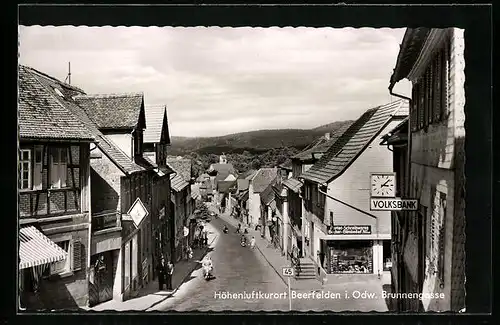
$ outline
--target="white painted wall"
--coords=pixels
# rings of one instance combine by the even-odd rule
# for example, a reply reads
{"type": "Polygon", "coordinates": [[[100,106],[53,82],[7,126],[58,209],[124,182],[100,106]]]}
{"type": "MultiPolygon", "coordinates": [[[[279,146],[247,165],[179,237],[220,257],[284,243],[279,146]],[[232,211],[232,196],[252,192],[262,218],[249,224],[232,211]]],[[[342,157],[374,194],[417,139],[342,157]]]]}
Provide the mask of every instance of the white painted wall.
{"type": "MultiPolygon", "coordinates": [[[[379,145],[381,137],[377,136],[369,145],[367,149],[363,152],[343,174],[328,185],[328,194],[335,198],[378,217],[379,219],[379,225],[378,234],[391,235],[391,215],[389,211],[370,211],[370,173],[375,172],[393,172],[393,154],[384,146],[379,145]]],[[[332,210],[333,213],[334,225],[372,225],[372,234],[377,234],[376,219],[335,201],[327,197],[325,207],[325,214],[328,219],[332,210]]],[[[385,127],[380,134],[386,134],[402,121],[400,120],[393,120],[385,127]]]]}
{"type": "Polygon", "coordinates": [[[133,150],[132,145],[132,141],[133,139],[131,134],[106,134],[106,137],[109,139],[125,153],[126,153],[128,157],[132,158],[133,157],[132,150],[133,150]]]}

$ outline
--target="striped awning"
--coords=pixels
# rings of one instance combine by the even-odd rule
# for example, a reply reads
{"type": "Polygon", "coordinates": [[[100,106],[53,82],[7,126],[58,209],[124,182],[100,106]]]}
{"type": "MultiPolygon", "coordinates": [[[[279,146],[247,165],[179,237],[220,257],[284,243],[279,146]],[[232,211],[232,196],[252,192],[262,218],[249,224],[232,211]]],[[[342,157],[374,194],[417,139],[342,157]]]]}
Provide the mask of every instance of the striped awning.
{"type": "Polygon", "coordinates": [[[19,251],[20,262],[19,267],[22,269],[64,260],[67,256],[67,253],[60,247],[34,227],[30,225],[29,227],[21,228],[19,235],[20,242],[19,251]]]}

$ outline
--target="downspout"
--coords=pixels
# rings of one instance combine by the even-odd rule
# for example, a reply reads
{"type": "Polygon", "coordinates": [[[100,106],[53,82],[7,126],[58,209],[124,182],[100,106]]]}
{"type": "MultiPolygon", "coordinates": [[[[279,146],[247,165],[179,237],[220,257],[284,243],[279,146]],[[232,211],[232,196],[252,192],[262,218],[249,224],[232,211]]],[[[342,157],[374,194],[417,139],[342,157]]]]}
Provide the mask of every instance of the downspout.
{"type": "MultiPolygon", "coordinates": [[[[408,115],[407,148],[407,170],[406,168],[407,173],[404,177],[408,178],[408,182],[404,182],[406,183],[406,187],[403,191],[404,195],[408,196],[409,194],[409,187],[411,175],[411,120],[411,114],[408,115]]],[[[410,109],[411,109],[411,107],[412,99],[410,98],[393,92],[393,88],[395,84],[392,81],[389,87],[389,91],[391,95],[398,97],[402,99],[408,100],[410,109]]]]}
{"type": "MultiPolygon", "coordinates": [[[[405,177],[406,177],[405,187],[402,194],[405,196],[410,196],[411,170],[411,141],[412,143],[411,134],[411,115],[410,111],[408,117],[407,138],[407,148],[406,173],[405,177]]],[[[410,110],[411,110],[412,99],[410,98],[393,92],[393,88],[395,83],[391,82],[389,88],[389,93],[394,96],[398,97],[402,99],[408,100],[410,110]]],[[[398,264],[402,263],[403,257],[403,253],[401,250],[402,246],[406,243],[399,243],[397,255],[398,255],[398,264]]],[[[401,287],[401,279],[398,274],[398,286],[401,287]]],[[[400,220],[398,216],[398,224],[401,225],[400,220]]],[[[399,292],[399,288],[395,289],[399,292]]],[[[400,265],[396,267],[401,268],[400,265]]],[[[405,227],[407,227],[406,224],[405,222],[405,227]]]]}

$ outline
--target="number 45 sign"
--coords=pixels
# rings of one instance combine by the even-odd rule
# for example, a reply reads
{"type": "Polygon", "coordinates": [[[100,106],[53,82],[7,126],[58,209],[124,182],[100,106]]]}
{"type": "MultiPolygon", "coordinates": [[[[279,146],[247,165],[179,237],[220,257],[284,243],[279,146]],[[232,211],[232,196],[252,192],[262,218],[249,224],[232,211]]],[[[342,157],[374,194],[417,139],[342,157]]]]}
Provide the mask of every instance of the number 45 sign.
{"type": "Polygon", "coordinates": [[[282,270],[282,275],[288,277],[293,277],[294,275],[294,269],[291,267],[283,267],[282,270]]]}

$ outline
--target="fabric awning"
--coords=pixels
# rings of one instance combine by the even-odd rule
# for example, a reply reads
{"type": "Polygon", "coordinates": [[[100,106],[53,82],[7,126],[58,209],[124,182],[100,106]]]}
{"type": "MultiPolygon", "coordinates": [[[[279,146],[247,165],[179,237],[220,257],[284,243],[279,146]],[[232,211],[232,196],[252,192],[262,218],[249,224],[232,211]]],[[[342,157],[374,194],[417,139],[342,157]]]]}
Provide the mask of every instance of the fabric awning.
{"type": "Polygon", "coordinates": [[[67,253],[60,247],[34,227],[30,225],[30,227],[21,228],[19,233],[20,239],[19,255],[20,259],[20,269],[23,269],[40,265],[47,264],[63,260],[67,257],[67,253]]]}

